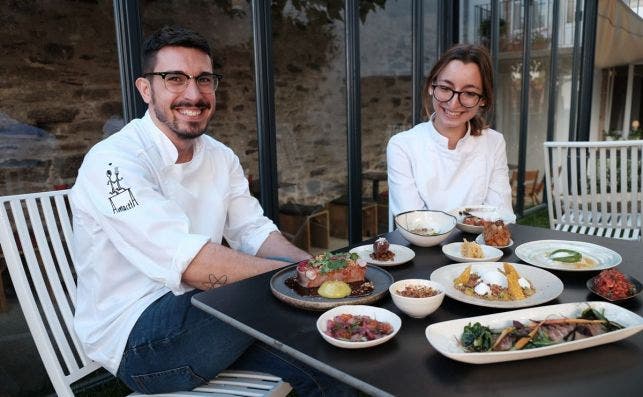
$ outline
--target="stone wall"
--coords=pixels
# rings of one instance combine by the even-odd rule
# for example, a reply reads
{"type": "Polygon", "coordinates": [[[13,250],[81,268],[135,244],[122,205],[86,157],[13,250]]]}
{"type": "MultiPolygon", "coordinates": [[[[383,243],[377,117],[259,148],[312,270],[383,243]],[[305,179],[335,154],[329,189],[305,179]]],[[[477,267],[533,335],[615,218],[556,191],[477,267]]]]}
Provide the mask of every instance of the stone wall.
{"type": "MultiPolygon", "coordinates": [[[[0,60],[0,195],[48,190],[57,185],[73,183],[78,168],[86,151],[107,134],[121,113],[121,97],[112,5],[111,1],[14,1],[0,9],[0,19],[4,33],[0,38],[3,55],[0,60]]],[[[280,202],[323,204],[345,193],[347,180],[345,80],[342,24],[304,27],[276,19],[274,26],[275,93],[279,175],[280,181],[291,185],[280,190],[280,202]]],[[[193,8],[176,1],[143,1],[141,5],[145,34],[165,24],[182,24],[204,33],[212,44],[217,68],[226,76],[217,92],[217,112],[207,132],[236,150],[248,175],[258,176],[254,67],[250,13],[245,2],[240,2],[244,15],[232,18],[208,2],[198,2],[203,11],[197,17],[193,8]]],[[[362,78],[362,155],[363,169],[385,170],[385,145],[392,133],[410,126],[411,82],[408,76],[370,76],[362,78]]]]}

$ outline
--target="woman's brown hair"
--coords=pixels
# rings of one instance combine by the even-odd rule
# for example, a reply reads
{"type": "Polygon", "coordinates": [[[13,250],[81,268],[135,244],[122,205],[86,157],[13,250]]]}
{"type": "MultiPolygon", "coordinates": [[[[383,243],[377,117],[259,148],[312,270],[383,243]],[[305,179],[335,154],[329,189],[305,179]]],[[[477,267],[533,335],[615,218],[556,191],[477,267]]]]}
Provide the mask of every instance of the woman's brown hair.
{"type": "Polygon", "coordinates": [[[432,99],[428,89],[435,83],[438,76],[450,61],[458,60],[466,64],[473,63],[477,65],[481,74],[482,86],[482,94],[485,104],[480,106],[478,113],[470,120],[471,130],[471,135],[476,136],[481,134],[482,129],[489,127],[484,116],[491,113],[493,108],[493,73],[491,61],[489,54],[486,48],[478,45],[460,44],[452,47],[446,52],[442,56],[436,63],[431,70],[426,80],[423,93],[423,108],[428,119],[433,112],[432,99]]]}

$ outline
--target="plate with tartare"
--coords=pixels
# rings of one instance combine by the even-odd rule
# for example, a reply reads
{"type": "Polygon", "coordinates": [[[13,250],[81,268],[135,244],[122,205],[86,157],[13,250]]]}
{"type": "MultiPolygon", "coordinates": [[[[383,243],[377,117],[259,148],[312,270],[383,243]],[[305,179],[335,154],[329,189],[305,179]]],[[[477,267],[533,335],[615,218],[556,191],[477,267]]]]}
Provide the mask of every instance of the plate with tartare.
{"type": "Polygon", "coordinates": [[[393,338],[401,328],[402,321],[400,317],[388,310],[377,307],[365,305],[347,305],[334,308],[320,315],[316,324],[320,335],[331,344],[338,347],[352,349],[366,348],[381,344],[393,338]]]}

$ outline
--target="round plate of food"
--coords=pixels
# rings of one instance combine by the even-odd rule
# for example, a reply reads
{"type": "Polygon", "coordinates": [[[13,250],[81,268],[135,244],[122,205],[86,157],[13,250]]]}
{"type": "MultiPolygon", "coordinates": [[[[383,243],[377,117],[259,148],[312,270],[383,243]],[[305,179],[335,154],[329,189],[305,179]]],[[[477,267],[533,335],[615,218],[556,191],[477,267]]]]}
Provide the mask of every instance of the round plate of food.
{"type": "Polygon", "coordinates": [[[457,262],[494,262],[500,259],[504,254],[500,249],[490,246],[467,241],[462,242],[455,242],[447,244],[442,247],[442,251],[448,258],[457,262]]]}
{"type": "Polygon", "coordinates": [[[622,273],[613,267],[602,271],[597,275],[588,280],[586,284],[587,288],[595,294],[611,302],[616,302],[632,298],[641,293],[643,286],[637,279],[629,275],[622,273]]]}
{"type": "Polygon", "coordinates": [[[510,247],[515,243],[510,238],[508,244],[504,245],[487,245],[485,241],[484,234],[481,234],[476,237],[475,242],[481,245],[485,245],[491,247],[497,248],[498,249],[502,249],[510,247]]]}
{"type": "Polygon", "coordinates": [[[430,279],[443,285],[446,295],[453,299],[470,304],[487,307],[507,309],[534,306],[550,301],[558,297],[563,292],[563,283],[559,278],[546,270],[531,266],[521,264],[502,262],[474,262],[472,263],[459,263],[441,267],[432,272],[430,279]]]}
{"type": "Polygon", "coordinates": [[[494,206],[486,205],[471,205],[453,209],[448,213],[456,217],[456,227],[461,230],[468,233],[474,233],[479,234],[483,232],[483,223],[485,220],[490,221],[502,220],[506,223],[510,223],[515,222],[515,216],[503,214],[494,206]]]}
{"type": "Polygon", "coordinates": [[[392,244],[387,245],[386,249],[376,252],[376,244],[369,244],[355,247],[348,252],[358,254],[360,258],[372,264],[384,267],[401,265],[415,258],[415,252],[411,249],[402,245],[392,244]]]}
{"type": "Polygon", "coordinates": [[[286,303],[299,308],[310,310],[326,310],[340,305],[361,304],[369,304],[377,301],[383,297],[394,280],[391,274],[385,270],[376,266],[368,265],[355,254],[345,253],[336,254],[324,253],[308,261],[285,267],[273,275],[270,281],[271,291],[276,298],[286,303]],[[342,268],[342,261],[347,263],[342,268]]]}
{"type": "Polygon", "coordinates": [[[614,267],[620,264],[622,260],[621,256],[616,252],[600,245],[578,241],[556,240],[538,240],[519,245],[515,250],[515,254],[523,261],[532,265],[548,269],[568,271],[593,271],[602,270],[614,267]]]}
{"type": "Polygon", "coordinates": [[[389,340],[395,336],[401,327],[402,322],[399,316],[388,310],[378,307],[363,305],[346,305],[333,308],[319,316],[316,324],[320,335],[328,342],[338,347],[352,349],[366,348],[381,344],[389,340]]]}

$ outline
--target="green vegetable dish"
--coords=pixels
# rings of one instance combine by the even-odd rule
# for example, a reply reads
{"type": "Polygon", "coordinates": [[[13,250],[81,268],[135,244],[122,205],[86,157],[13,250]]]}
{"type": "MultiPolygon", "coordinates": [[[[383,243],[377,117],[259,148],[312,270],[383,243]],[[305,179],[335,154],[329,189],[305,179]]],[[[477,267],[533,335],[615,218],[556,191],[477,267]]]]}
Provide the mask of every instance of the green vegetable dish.
{"type": "Polygon", "coordinates": [[[578,262],[582,260],[582,254],[576,251],[568,249],[558,249],[548,254],[549,258],[555,261],[569,263],[573,263],[578,262]]]}
{"type": "Polygon", "coordinates": [[[583,311],[578,318],[547,318],[543,320],[531,320],[525,324],[514,320],[511,326],[498,330],[492,329],[477,322],[464,327],[459,343],[466,352],[484,352],[517,350],[537,348],[595,336],[624,328],[623,326],[604,317],[603,312],[589,307],[583,311]]]}

